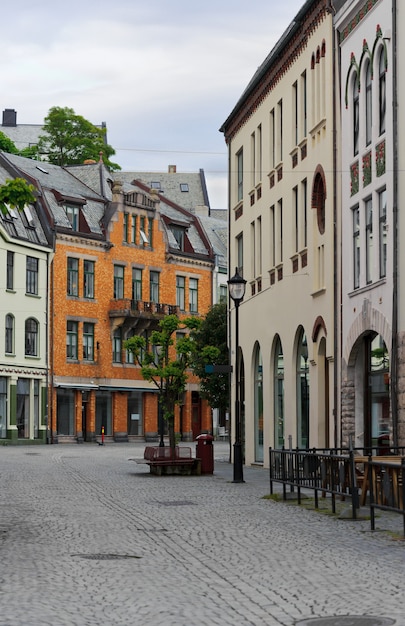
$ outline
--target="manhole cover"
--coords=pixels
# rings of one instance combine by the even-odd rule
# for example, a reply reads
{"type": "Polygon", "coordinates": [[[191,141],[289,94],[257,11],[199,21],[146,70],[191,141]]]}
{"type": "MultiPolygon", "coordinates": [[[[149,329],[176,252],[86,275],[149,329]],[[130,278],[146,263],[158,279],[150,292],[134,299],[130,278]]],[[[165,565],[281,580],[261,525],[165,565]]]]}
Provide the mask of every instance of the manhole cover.
{"type": "Polygon", "coordinates": [[[390,626],[395,624],[395,620],[383,617],[361,616],[335,616],[337,617],[316,618],[312,618],[297,622],[296,621],[296,626],[390,626]]]}
{"type": "Polygon", "coordinates": [[[81,558],[89,560],[110,560],[131,559],[137,559],[142,558],[134,555],[114,554],[73,554],[70,556],[75,556],[81,558]]]}

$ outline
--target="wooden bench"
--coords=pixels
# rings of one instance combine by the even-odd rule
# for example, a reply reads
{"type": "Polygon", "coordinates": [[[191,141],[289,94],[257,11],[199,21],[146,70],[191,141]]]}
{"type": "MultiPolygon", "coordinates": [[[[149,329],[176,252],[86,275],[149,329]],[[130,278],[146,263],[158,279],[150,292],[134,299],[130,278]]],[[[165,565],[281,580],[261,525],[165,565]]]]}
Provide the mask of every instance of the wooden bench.
{"type": "Polygon", "coordinates": [[[174,455],[170,447],[150,446],[145,446],[143,459],[129,459],[141,463],[149,465],[151,474],[159,475],[201,475],[201,460],[193,457],[191,447],[176,446],[174,455]]]}

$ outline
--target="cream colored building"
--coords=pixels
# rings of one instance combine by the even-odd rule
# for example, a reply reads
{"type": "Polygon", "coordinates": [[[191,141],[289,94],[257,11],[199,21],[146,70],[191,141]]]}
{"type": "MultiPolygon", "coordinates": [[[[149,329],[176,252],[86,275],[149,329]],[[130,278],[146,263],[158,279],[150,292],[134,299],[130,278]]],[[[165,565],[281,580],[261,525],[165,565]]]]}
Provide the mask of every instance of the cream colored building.
{"type": "MultiPolygon", "coordinates": [[[[229,152],[229,217],[230,276],[236,266],[247,282],[245,296],[239,307],[241,421],[246,463],[268,464],[267,451],[269,446],[327,447],[338,443],[338,425],[335,421],[336,381],[334,366],[337,285],[334,276],[334,246],[337,193],[334,180],[335,138],[333,56],[333,17],[329,1],[313,0],[305,3],[274,48],[259,68],[222,127],[229,152]]],[[[235,327],[234,310],[231,306],[231,339],[232,361],[235,367],[235,327]]],[[[235,400],[235,375],[232,392],[235,400]]]]}

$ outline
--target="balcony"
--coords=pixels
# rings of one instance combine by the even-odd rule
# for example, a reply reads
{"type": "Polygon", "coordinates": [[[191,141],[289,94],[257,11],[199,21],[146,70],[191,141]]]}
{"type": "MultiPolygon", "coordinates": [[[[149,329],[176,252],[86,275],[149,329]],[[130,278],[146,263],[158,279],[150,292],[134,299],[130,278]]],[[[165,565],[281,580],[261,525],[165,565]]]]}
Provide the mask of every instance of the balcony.
{"type": "Polygon", "coordinates": [[[174,305],[128,299],[112,299],[110,303],[109,315],[114,327],[121,326],[125,328],[137,328],[137,330],[142,330],[148,328],[158,328],[159,321],[166,315],[177,315],[179,312],[178,306],[174,305]]]}

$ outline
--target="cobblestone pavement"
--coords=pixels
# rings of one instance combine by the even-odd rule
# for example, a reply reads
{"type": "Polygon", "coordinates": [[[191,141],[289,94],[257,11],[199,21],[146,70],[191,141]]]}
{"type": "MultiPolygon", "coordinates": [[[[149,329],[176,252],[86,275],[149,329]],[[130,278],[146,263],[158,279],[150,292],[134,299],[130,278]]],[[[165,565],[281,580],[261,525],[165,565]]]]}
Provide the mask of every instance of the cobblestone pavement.
{"type": "Polygon", "coordinates": [[[232,484],[232,467],[228,462],[228,444],[215,442],[215,475],[196,477],[158,477],[150,475],[148,467],[128,461],[142,456],[144,444],[21,446],[0,447],[0,624],[10,626],[80,626],[88,625],[175,626],[290,626],[310,617],[353,616],[379,616],[393,619],[397,626],[405,626],[405,542],[401,540],[402,518],[385,514],[376,520],[379,531],[371,533],[369,521],[342,520],[262,497],[269,494],[268,471],[245,467],[245,484],[232,484]]]}

